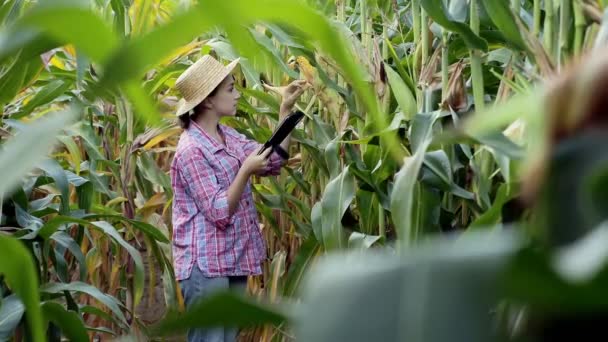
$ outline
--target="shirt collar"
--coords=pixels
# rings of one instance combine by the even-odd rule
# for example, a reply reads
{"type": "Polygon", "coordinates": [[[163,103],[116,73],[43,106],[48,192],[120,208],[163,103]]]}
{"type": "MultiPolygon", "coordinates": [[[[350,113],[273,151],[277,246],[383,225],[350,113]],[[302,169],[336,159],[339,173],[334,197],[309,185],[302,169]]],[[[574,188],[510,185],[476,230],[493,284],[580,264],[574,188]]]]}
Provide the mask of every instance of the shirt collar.
{"type": "MultiPolygon", "coordinates": [[[[187,130],[189,135],[196,141],[212,153],[215,153],[225,148],[225,146],[212,137],[203,129],[199,125],[193,121],[191,121],[190,126],[187,130]]],[[[224,135],[224,139],[228,139],[228,136],[218,123],[218,128],[224,135]]]]}

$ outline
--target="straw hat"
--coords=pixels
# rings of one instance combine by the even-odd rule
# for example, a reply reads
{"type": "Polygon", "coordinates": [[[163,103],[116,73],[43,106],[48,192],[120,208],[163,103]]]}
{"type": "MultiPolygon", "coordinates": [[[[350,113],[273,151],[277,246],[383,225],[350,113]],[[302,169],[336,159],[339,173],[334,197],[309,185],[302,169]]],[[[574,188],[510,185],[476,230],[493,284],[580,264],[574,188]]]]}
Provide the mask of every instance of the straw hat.
{"type": "Polygon", "coordinates": [[[188,112],[205,99],[232,71],[239,62],[240,58],[236,59],[226,66],[225,66],[210,55],[205,55],[183,72],[177,79],[175,86],[182,96],[177,105],[176,115],[179,116],[188,112]]]}

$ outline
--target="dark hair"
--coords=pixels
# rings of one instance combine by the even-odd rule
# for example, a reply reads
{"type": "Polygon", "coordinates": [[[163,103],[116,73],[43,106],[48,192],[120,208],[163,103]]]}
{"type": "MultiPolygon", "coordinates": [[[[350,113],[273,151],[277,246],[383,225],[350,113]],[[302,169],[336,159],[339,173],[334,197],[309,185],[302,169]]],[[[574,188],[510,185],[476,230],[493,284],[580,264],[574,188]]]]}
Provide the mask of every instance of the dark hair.
{"type": "MultiPolygon", "coordinates": [[[[179,126],[183,129],[188,129],[190,125],[191,121],[196,121],[201,114],[202,112],[202,105],[204,101],[197,105],[192,109],[193,113],[194,114],[190,115],[190,112],[188,112],[179,116],[178,119],[179,126]]],[[[219,88],[219,84],[217,87],[213,89],[207,97],[207,98],[215,95],[219,88]]]]}
{"type": "Polygon", "coordinates": [[[190,112],[188,112],[179,116],[178,119],[179,126],[183,129],[188,129],[190,125],[191,121],[195,121],[197,120],[200,113],[197,109],[198,105],[192,110],[194,110],[194,114],[190,115],[190,112]]]}

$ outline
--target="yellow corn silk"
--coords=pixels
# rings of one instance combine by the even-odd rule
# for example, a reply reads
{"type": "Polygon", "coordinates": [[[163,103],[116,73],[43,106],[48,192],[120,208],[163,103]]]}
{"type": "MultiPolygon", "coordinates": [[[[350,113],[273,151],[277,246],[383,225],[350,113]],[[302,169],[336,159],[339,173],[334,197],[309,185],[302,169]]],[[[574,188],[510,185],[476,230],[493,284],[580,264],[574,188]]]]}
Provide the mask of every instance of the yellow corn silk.
{"type": "MultiPolygon", "coordinates": [[[[306,80],[311,87],[311,89],[320,101],[324,108],[328,111],[331,116],[337,120],[342,116],[345,107],[345,103],[342,97],[333,89],[328,87],[319,76],[317,68],[313,66],[307,58],[303,56],[292,56],[287,62],[289,68],[299,73],[299,79],[306,80]]],[[[263,84],[265,89],[279,95],[283,98],[288,85],[291,81],[288,76],[282,82],[282,86],[272,86],[267,84],[263,84]]],[[[334,70],[330,74],[336,74],[334,70]]],[[[328,64],[327,68],[332,68],[328,64]]],[[[324,69],[327,74],[329,72],[324,69]]]]}
{"type": "Polygon", "coordinates": [[[310,63],[306,58],[302,56],[298,56],[295,60],[295,64],[300,72],[300,79],[304,79],[308,82],[314,86],[316,82],[317,83],[321,83],[319,79],[317,70],[310,63]]]}
{"type": "Polygon", "coordinates": [[[329,113],[339,117],[342,114],[344,102],[342,98],[335,90],[328,87],[320,78],[317,70],[309,61],[305,56],[297,56],[292,63],[288,63],[294,65],[294,69],[299,72],[300,79],[305,79],[308,83],[312,85],[312,89],[319,99],[329,112],[329,113]]]}

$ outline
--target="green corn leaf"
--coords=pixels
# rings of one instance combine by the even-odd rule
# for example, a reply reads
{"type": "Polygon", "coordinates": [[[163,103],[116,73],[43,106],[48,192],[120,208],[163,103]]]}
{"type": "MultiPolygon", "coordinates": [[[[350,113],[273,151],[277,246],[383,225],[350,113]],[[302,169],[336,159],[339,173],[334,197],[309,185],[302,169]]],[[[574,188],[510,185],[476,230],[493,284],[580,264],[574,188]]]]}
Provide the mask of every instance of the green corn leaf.
{"type": "Polygon", "coordinates": [[[488,47],[487,42],[482,38],[475,34],[468,25],[454,20],[449,17],[449,12],[446,7],[443,0],[420,0],[420,4],[432,19],[444,28],[450,31],[455,32],[460,34],[469,48],[487,51],[488,47]]]}
{"type": "Polygon", "coordinates": [[[35,342],[45,342],[42,315],[40,308],[40,297],[38,289],[38,277],[35,264],[31,254],[20,241],[0,234],[0,271],[11,285],[11,289],[19,297],[25,308],[25,312],[32,337],[35,342]]]}

